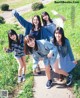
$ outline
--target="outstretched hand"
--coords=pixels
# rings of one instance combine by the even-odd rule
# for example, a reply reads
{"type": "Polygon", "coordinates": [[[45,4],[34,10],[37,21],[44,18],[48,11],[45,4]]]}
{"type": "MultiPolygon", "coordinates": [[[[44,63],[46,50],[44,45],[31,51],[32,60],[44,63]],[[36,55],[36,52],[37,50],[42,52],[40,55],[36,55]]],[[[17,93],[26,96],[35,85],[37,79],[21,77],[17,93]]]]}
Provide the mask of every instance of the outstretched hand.
{"type": "Polygon", "coordinates": [[[77,63],[76,59],[75,61],[73,61],[74,64],[78,64],[77,63]]]}
{"type": "Polygon", "coordinates": [[[6,52],[7,52],[7,48],[5,47],[2,49],[6,52]]]}
{"type": "Polygon", "coordinates": [[[52,52],[48,53],[47,57],[50,58],[51,58],[53,54],[51,53],[52,52]]]}
{"type": "Polygon", "coordinates": [[[59,13],[54,10],[50,11],[55,15],[59,15],[57,14],[59,13]]]}

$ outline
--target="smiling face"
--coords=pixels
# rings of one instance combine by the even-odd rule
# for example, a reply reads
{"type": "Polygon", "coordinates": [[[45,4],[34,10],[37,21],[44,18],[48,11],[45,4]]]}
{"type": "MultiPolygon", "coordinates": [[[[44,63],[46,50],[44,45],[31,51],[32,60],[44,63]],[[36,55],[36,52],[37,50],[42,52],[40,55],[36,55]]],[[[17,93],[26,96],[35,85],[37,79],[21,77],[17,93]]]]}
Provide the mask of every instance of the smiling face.
{"type": "Polygon", "coordinates": [[[16,41],[16,35],[14,33],[13,35],[9,35],[10,39],[16,41]]]}
{"type": "Polygon", "coordinates": [[[35,46],[35,39],[31,39],[27,41],[27,45],[30,47],[34,48],[35,46]]]}
{"type": "Polygon", "coordinates": [[[34,22],[32,23],[36,26],[38,26],[39,22],[38,18],[35,16],[32,21],[34,22]]]}
{"type": "Polygon", "coordinates": [[[43,20],[48,21],[49,21],[49,19],[48,15],[44,15],[43,18],[43,20]]]}
{"type": "Polygon", "coordinates": [[[55,37],[57,41],[57,42],[61,42],[62,36],[59,32],[55,32],[55,37]]]}

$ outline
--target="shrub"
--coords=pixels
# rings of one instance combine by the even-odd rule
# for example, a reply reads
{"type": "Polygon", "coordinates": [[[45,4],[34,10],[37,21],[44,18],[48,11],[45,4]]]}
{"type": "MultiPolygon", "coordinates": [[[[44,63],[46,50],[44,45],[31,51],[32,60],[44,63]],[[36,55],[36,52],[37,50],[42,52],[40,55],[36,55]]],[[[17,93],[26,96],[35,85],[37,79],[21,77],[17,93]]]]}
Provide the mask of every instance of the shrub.
{"type": "Polygon", "coordinates": [[[1,15],[0,17],[0,24],[3,23],[5,23],[4,19],[1,15]]]}
{"type": "Polygon", "coordinates": [[[33,11],[38,10],[44,7],[42,3],[41,2],[37,2],[32,4],[32,9],[35,10],[33,11]]]}
{"type": "Polygon", "coordinates": [[[2,4],[1,6],[1,10],[4,11],[8,11],[9,9],[9,5],[7,4],[2,4]]]}

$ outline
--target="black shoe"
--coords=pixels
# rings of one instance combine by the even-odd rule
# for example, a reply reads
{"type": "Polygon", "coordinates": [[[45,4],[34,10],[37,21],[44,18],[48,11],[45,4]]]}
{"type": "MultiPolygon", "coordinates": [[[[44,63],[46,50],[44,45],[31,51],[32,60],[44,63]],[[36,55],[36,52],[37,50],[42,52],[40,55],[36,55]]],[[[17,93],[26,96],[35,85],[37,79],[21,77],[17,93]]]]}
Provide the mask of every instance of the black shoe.
{"type": "Polygon", "coordinates": [[[52,80],[48,80],[46,84],[46,88],[49,88],[47,89],[51,88],[52,84],[52,80]]]}
{"type": "Polygon", "coordinates": [[[41,74],[41,71],[39,65],[36,69],[37,74],[41,74]]]}
{"type": "Polygon", "coordinates": [[[66,85],[69,86],[71,85],[72,81],[72,75],[70,73],[69,76],[68,75],[66,85]]]}

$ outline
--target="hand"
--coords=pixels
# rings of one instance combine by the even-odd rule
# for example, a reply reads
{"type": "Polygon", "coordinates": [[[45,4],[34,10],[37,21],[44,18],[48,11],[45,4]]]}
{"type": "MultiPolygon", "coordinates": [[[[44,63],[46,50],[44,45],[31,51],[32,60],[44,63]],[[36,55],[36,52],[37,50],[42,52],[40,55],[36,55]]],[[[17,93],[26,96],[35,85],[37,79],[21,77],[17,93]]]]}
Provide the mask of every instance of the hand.
{"type": "Polygon", "coordinates": [[[6,52],[7,52],[7,48],[5,47],[2,49],[6,52]]]}
{"type": "Polygon", "coordinates": [[[54,10],[50,11],[55,15],[59,15],[57,14],[59,13],[54,10]]]}
{"type": "Polygon", "coordinates": [[[76,59],[75,61],[73,61],[74,64],[78,64],[77,63],[76,59]]]}
{"type": "Polygon", "coordinates": [[[48,53],[47,57],[50,58],[52,57],[52,53],[48,53]]]}

